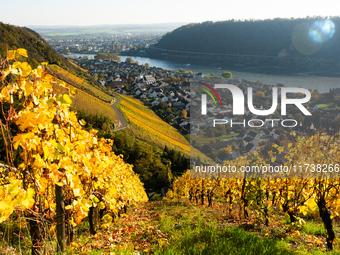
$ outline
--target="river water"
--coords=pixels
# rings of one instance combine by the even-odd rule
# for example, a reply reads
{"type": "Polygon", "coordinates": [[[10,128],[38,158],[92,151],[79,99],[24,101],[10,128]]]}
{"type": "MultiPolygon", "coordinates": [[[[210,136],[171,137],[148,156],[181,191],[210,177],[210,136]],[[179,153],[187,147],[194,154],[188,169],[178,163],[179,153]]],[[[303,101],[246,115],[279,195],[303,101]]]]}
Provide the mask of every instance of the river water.
{"type": "MultiPolygon", "coordinates": [[[[235,78],[245,79],[251,81],[255,81],[259,80],[262,84],[283,84],[287,87],[300,87],[308,89],[318,89],[320,93],[327,92],[332,88],[340,88],[340,77],[331,77],[311,76],[306,73],[298,74],[293,76],[289,75],[285,75],[263,74],[257,73],[249,72],[241,72],[230,69],[227,70],[232,72],[232,77],[235,78]]],[[[222,69],[206,66],[202,66],[195,64],[185,63],[179,63],[174,61],[168,60],[164,60],[148,58],[146,57],[132,56],[132,59],[139,62],[139,64],[143,64],[148,63],[153,67],[154,66],[165,69],[176,70],[182,68],[187,71],[192,71],[195,73],[200,72],[204,74],[210,75],[212,73],[215,75],[219,76],[226,70],[222,69]]],[[[72,53],[66,56],[76,56],[77,58],[87,56],[92,60],[96,54],[80,54],[72,53]]],[[[124,61],[128,56],[120,55],[121,60],[124,61]]]]}

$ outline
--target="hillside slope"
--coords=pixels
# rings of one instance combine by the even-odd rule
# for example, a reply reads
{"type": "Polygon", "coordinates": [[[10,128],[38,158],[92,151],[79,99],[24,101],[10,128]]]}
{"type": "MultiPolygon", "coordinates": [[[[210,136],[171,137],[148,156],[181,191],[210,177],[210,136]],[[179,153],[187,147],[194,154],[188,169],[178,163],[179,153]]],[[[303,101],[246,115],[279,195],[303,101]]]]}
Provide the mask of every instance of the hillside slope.
{"type": "Polygon", "coordinates": [[[96,87],[101,85],[95,81],[92,76],[88,74],[76,66],[69,62],[69,60],[63,56],[58,54],[39,34],[32,30],[24,27],[20,27],[7,24],[0,22],[0,55],[5,57],[6,53],[6,46],[9,50],[11,49],[24,48],[28,51],[28,57],[23,60],[27,62],[35,69],[39,63],[43,62],[47,62],[50,64],[54,64],[64,69],[72,74],[77,76],[83,79],[92,86],[96,87]]]}
{"type": "Polygon", "coordinates": [[[72,106],[75,110],[85,112],[89,114],[96,115],[96,114],[103,115],[109,118],[114,122],[116,122],[116,116],[114,111],[110,104],[113,98],[102,90],[102,86],[97,83],[92,76],[86,73],[86,71],[78,67],[74,64],[51,48],[43,38],[39,34],[32,30],[24,27],[18,27],[6,24],[0,22],[0,56],[6,56],[6,50],[21,48],[25,48],[28,54],[28,58],[20,59],[29,63],[34,69],[39,63],[47,61],[51,70],[56,77],[66,82],[75,87],[77,92],[73,99],[72,106]]]}
{"type": "MultiPolygon", "coordinates": [[[[277,56],[288,55],[294,57],[304,57],[304,55],[308,55],[313,58],[339,59],[340,55],[340,51],[338,46],[340,42],[340,37],[336,30],[332,38],[327,38],[326,34],[322,34],[321,29],[327,32],[325,27],[314,28],[316,39],[323,40],[323,42],[316,42],[310,39],[309,33],[314,21],[325,20],[320,18],[290,19],[277,19],[271,20],[243,21],[236,21],[232,20],[219,22],[213,22],[209,21],[201,23],[194,23],[183,26],[163,36],[156,47],[164,49],[194,52],[230,54],[258,55],[259,56],[277,56]],[[316,53],[308,50],[314,50],[315,47],[316,53]]],[[[335,29],[340,27],[340,17],[332,17],[331,20],[334,24],[335,29]]]]}
{"type": "Polygon", "coordinates": [[[150,109],[137,99],[131,97],[119,95],[121,96],[120,108],[125,116],[126,116],[132,125],[129,125],[127,128],[128,132],[132,133],[139,139],[156,146],[162,149],[167,146],[171,149],[179,151],[187,156],[192,155],[196,157],[200,156],[201,159],[205,161],[209,161],[210,159],[199,151],[195,149],[191,150],[189,142],[173,127],[164,121],[159,117],[150,109]]]}

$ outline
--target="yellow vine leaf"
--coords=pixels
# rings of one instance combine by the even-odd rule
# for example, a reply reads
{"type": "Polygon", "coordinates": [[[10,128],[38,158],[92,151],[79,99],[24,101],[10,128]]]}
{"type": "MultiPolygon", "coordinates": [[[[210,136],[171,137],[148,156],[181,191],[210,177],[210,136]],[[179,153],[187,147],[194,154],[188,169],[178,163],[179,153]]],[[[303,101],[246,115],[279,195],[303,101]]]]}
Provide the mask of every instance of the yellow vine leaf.
{"type": "Polygon", "coordinates": [[[16,51],[14,50],[9,50],[7,54],[8,61],[9,60],[13,60],[16,56],[16,51]]]}
{"type": "Polygon", "coordinates": [[[104,224],[111,223],[113,219],[109,214],[105,214],[107,215],[103,216],[102,220],[104,224]]]}
{"type": "Polygon", "coordinates": [[[17,53],[21,55],[21,56],[28,57],[27,52],[27,50],[23,48],[19,48],[18,50],[17,48],[17,53]]]}

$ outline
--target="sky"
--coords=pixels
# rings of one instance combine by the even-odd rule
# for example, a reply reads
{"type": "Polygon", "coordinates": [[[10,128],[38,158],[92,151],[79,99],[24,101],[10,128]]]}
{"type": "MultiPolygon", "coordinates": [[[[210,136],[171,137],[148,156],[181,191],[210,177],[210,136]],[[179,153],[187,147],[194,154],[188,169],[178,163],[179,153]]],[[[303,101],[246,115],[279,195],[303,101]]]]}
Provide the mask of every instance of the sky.
{"type": "Polygon", "coordinates": [[[172,0],[168,1],[154,0],[123,0],[119,1],[115,0],[59,0],[55,1],[27,0],[18,0],[14,1],[4,0],[0,0],[1,4],[0,22],[20,26],[57,26],[55,25],[72,26],[107,25],[118,24],[147,24],[181,22],[192,23],[190,22],[217,21],[233,19],[238,20],[253,19],[292,18],[319,16],[340,16],[340,0],[265,0],[232,0],[172,0]]]}

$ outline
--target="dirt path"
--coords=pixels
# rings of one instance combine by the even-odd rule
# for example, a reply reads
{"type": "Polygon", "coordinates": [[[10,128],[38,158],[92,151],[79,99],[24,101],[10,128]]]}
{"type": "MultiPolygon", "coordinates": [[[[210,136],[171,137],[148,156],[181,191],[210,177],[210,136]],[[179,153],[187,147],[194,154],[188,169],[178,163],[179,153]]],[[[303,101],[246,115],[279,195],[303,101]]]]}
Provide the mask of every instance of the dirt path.
{"type": "Polygon", "coordinates": [[[120,101],[121,100],[118,95],[115,94],[115,101],[112,105],[112,107],[116,113],[116,114],[118,118],[118,124],[113,131],[117,131],[125,128],[129,125],[128,124],[121,111],[116,106],[120,101]]]}

